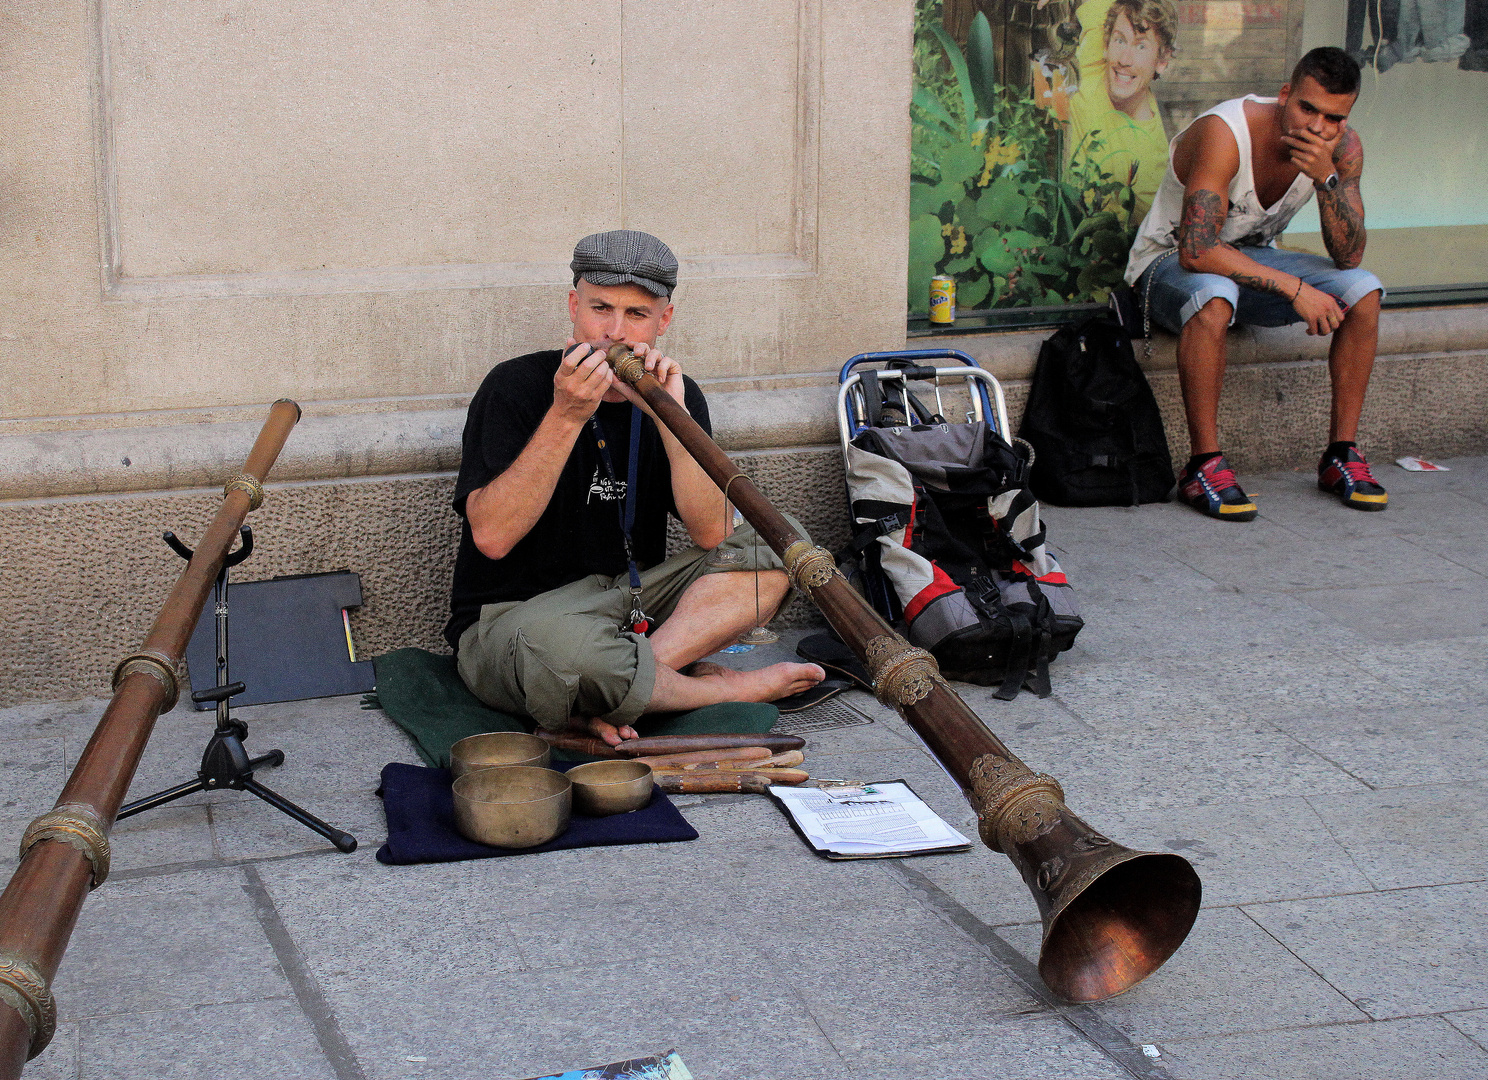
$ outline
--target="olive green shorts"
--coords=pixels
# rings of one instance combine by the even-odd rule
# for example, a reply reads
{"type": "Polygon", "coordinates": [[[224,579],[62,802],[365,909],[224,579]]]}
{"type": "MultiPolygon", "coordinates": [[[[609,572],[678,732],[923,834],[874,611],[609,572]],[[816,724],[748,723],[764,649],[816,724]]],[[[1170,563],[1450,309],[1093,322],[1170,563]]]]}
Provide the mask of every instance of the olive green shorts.
{"type": "MultiPolygon", "coordinates": [[[[484,605],[479,620],[460,636],[457,669],[468,688],[487,705],[507,713],[529,717],[549,730],[564,730],[572,717],[601,718],[617,726],[631,724],[642,714],[654,693],[655,659],[647,637],[621,628],[631,611],[628,575],[613,577],[592,575],[524,601],[484,605]]],[[[710,573],[784,569],[782,562],[747,524],[739,526],[727,540],[711,551],[692,546],[641,573],[643,608],[655,626],[671,615],[684,591],[697,579],[710,573]]]]}

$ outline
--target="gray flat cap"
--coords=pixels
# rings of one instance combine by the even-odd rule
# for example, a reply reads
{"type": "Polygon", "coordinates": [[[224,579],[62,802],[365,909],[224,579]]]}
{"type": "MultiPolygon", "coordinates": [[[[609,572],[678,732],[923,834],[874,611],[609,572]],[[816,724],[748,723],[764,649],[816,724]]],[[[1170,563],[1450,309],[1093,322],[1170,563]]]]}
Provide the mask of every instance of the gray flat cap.
{"type": "Polygon", "coordinates": [[[575,285],[580,277],[596,285],[607,286],[635,284],[660,297],[669,297],[677,283],[677,260],[666,244],[651,234],[627,229],[587,235],[576,244],[571,265],[575,285]]]}

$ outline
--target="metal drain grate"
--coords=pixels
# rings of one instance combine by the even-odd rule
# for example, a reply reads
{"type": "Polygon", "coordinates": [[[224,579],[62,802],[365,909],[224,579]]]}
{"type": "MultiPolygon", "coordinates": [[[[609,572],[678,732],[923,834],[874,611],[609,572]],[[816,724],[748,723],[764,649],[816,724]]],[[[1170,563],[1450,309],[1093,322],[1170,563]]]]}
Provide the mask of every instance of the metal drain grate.
{"type": "Polygon", "coordinates": [[[872,724],[873,718],[835,697],[795,713],[782,714],[772,729],[772,733],[796,735],[825,730],[872,724]]]}

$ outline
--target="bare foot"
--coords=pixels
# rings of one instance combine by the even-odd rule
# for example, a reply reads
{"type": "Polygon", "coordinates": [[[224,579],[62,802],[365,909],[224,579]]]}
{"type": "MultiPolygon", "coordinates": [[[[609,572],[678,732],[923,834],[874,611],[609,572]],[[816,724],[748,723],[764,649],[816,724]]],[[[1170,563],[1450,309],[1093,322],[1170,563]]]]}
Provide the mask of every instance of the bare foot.
{"type": "Polygon", "coordinates": [[[623,741],[634,739],[638,737],[634,728],[628,725],[618,727],[598,718],[580,718],[577,726],[587,730],[610,746],[617,746],[623,741]]]}
{"type": "Polygon", "coordinates": [[[825,670],[814,664],[784,662],[751,671],[738,671],[705,661],[698,661],[687,670],[691,677],[711,681],[718,681],[728,688],[730,700],[750,702],[770,702],[799,693],[816,685],[825,678],[825,670]]]}
{"type": "Polygon", "coordinates": [[[728,676],[734,674],[734,670],[718,664],[704,660],[699,660],[681,670],[680,674],[690,677],[698,677],[712,675],[721,675],[728,676]]]}

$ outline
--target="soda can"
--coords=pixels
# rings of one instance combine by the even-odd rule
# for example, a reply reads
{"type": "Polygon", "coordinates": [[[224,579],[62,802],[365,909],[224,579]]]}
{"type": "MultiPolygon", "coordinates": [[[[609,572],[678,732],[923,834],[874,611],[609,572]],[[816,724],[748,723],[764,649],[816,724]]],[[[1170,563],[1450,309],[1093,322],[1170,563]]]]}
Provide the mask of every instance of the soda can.
{"type": "Polygon", "coordinates": [[[953,324],[956,318],[955,300],[956,284],[954,278],[947,275],[937,275],[931,278],[929,289],[929,322],[936,324],[953,324]]]}

